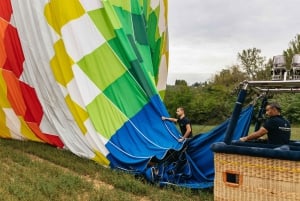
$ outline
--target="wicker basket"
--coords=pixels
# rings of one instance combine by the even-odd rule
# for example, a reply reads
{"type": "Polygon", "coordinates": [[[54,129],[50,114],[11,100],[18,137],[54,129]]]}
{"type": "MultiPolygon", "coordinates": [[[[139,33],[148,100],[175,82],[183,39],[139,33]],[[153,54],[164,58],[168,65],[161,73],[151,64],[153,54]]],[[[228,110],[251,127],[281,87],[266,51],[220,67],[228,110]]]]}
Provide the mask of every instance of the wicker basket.
{"type": "Polygon", "coordinates": [[[300,200],[300,161],[295,161],[275,159],[243,155],[220,153],[215,152],[214,155],[215,169],[214,192],[214,200],[241,201],[281,201],[285,200],[294,201],[300,200]]]}

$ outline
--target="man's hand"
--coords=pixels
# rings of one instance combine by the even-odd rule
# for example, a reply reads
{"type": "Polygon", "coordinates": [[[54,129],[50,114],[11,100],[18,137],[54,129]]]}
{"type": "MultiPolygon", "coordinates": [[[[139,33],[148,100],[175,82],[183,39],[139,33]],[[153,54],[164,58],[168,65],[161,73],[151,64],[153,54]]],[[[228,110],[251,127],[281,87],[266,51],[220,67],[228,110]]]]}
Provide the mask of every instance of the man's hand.
{"type": "Polygon", "coordinates": [[[182,137],[178,139],[178,142],[182,142],[186,139],[183,137],[182,137]]]}
{"type": "Polygon", "coordinates": [[[162,116],[161,118],[163,121],[167,119],[166,117],[162,116]]]}
{"type": "Polygon", "coordinates": [[[245,137],[241,137],[240,140],[240,141],[244,142],[248,140],[246,135],[245,137]]]}

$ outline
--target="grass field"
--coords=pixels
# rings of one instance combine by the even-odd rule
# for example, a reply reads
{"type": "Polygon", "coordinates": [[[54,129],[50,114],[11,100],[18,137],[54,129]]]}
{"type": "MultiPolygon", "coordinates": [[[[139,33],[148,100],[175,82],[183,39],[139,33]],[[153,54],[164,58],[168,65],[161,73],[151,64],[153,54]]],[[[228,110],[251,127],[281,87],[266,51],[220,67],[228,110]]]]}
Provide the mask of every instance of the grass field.
{"type": "MultiPolygon", "coordinates": [[[[209,201],[213,200],[213,194],[212,189],[206,190],[193,190],[173,187],[161,188],[155,185],[151,185],[140,178],[136,178],[132,175],[120,172],[114,171],[110,168],[106,168],[90,160],[80,158],[68,151],[59,149],[40,143],[0,139],[0,201],[73,201],[83,201],[87,200],[94,201],[129,201],[133,200],[148,201],[152,200],[167,201],[181,200],[192,201],[209,201]]],[[[193,125],[194,133],[203,133],[215,127],[216,126],[209,126],[193,125]]],[[[300,140],[300,128],[293,126],[292,139],[300,140]]]]}
{"type": "Polygon", "coordinates": [[[183,200],[192,201],[196,200],[207,201],[213,200],[213,195],[211,190],[193,190],[175,187],[161,188],[155,185],[151,185],[140,178],[136,178],[132,175],[106,168],[90,160],[80,158],[68,151],[55,148],[42,143],[26,142],[11,140],[0,139],[0,201],[83,201],[87,200],[92,201],[151,201],[149,200],[166,201],[183,200]]]}

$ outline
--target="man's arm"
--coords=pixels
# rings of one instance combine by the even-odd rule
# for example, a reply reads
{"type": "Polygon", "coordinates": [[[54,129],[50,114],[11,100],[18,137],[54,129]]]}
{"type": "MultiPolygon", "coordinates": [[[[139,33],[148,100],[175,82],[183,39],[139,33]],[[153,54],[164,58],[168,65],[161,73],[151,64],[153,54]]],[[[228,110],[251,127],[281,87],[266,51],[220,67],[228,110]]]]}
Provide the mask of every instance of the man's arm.
{"type": "Polygon", "coordinates": [[[166,117],[162,116],[162,119],[163,121],[166,120],[174,122],[177,122],[178,120],[179,119],[168,117],[166,117]]]}
{"type": "Polygon", "coordinates": [[[191,132],[192,131],[191,126],[190,124],[186,124],[186,131],[184,135],[183,134],[183,138],[188,138],[191,132]]]}
{"type": "Polygon", "coordinates": [[[186,131],[184,135],[180,138],[179,137],[178,142],[182,142],[183,141],[187,138],[188,138],[191,132],[192,131],[191,126],[190,124],[186,124],[186,131]]]}
{"type": "Polygon", "coordinates": [[[247,136],[240,138],[241,139],[239,140],[244,142],[249,140],[256,139],[268,133],[268,130],[263,127],[262,127],[257,131],[252,133],[247,136]]]}

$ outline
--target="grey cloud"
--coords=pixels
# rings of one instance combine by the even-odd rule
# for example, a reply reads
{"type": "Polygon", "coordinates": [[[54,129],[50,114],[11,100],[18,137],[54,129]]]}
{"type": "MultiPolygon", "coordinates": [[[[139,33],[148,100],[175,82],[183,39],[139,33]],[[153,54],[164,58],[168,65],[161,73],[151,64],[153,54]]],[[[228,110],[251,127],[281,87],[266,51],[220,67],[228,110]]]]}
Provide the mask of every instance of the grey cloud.
{"type": "Polygon", "coordinates": [[[207,1],[199,0],[186,0],[182,1],[174,0],[169,0],[169,23],[170,45],[170,72],[199,72],[200,66],[206,74],[209,69],[213,73],[219,69],[235,63],[237,53],[244,49],[254,47],[262,49],[263,56],[271,57],[275,54],[279,54],[288,47],[288,43],[300,32],[300,15],[299,8],[300,4],[299,0],[253,0],[249,1],[243,0],[211,0],[207,1]]]}
{"type": "Polygon", "coordinates": [[[296,26],[300,27],[300,22],[296,20],[300,18],[300,13],[295,6],[296,0],[287,0],[283,3],[282,1],[262,0],[251,1],[237,0],[231,0],[227,1],[219,0],[204,1],[188,0],[183,1],[169,1],[169,11],[170,37],[186,38],[203,38],[203,40],[211,40],[216,41],[228,39],[244,40],[250,38],[273,37],[289,29],[294,29],[290,26],[296,26]],[[290,13],[294,13],[292,18],[290,13]]]}

